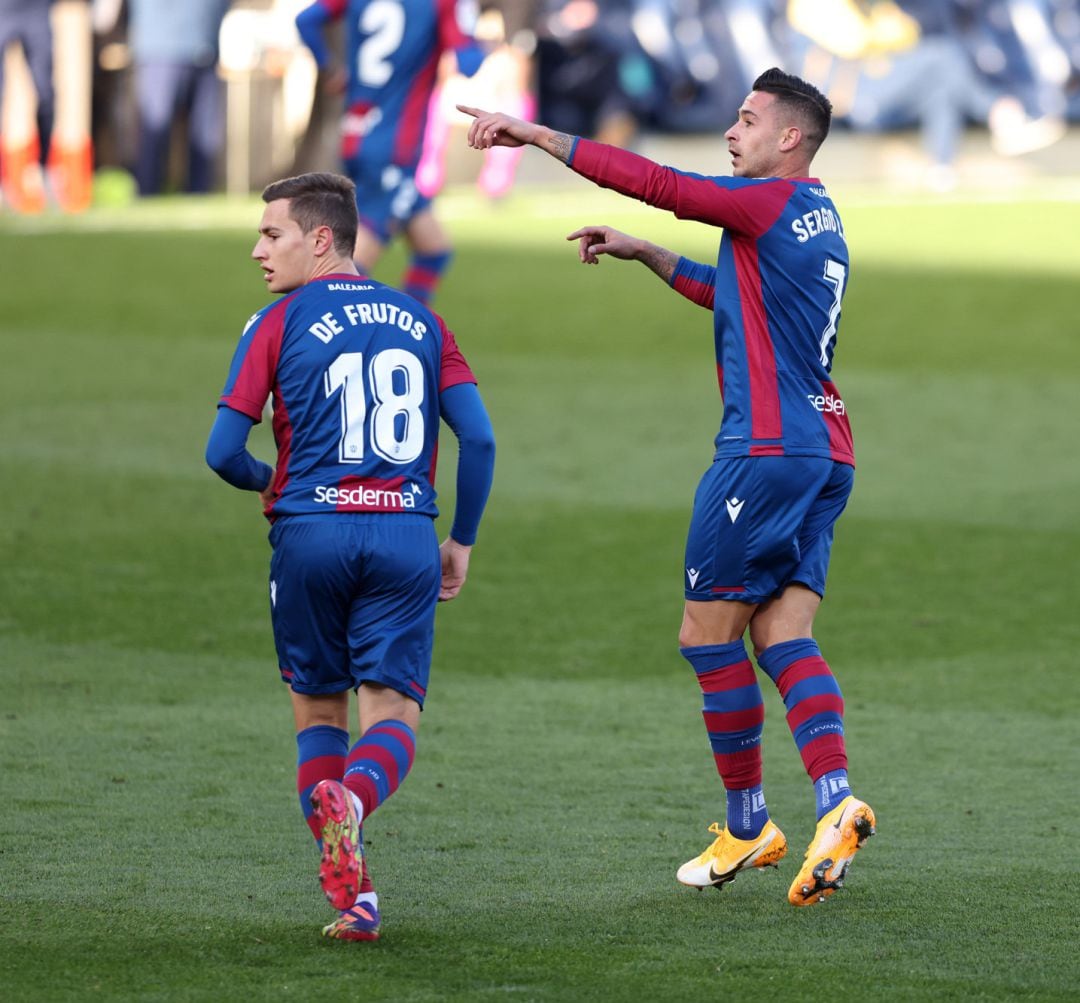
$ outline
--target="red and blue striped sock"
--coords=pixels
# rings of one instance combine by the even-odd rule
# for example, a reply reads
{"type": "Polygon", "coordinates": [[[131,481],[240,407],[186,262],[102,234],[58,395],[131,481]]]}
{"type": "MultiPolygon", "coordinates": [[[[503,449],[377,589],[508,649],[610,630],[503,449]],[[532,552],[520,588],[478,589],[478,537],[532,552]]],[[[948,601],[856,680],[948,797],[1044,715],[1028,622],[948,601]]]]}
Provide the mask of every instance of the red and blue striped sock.
{"type": "Polygon", "coordinates": [[[807,772],[814,784],[819,819],[851,792],[847,784],[847,764],[843,723],[844,701],[838,684],[814,639],[802,638],[771,645],[758,656],[758,664],[775,682],[787,709],[787,721],[807,772]]]}
{"type": "MultiPolygon", "coordinates": [[[[298,750],[297,775],[297,786],[301,808],[306,822],[321,850],[320,830],[313,819],[313,808],[310,801],[311,790],[322,780],[343,780],[350,736],[347,731],[328,725],[316,725],[299,732],[296,737],[298,750]]],[[[360,889],[360,895],[377,905],[365,858],[360,889]]]]}
{"type": "Polygon", "coordinates": [[[315,725],[298,733],[296,737],[298,750],[297,773],[297,788],[301,807],[304,817],[316,840],[320,839],[320,831],[313,818],[313,810],[310,800],[311,791],[322,780],[341,780],[344,774],[346,757],[349,743],[348,731],[329,725],[315,725]]]}
{"type": "Polygon", "coordinates": [[[453,252],[449,250],[433,254],[412,254],[402,280],[402,290],[425,305],[431,304],[441,281],[452,260],[453,252]]]}
{"type": "Polygon", "coordinates": [[[363,821],[382,803],[396,791],[412,767],[415,754],[415,735],[412,729],[402,721],[391,719],[378,722],[364,733],[348,754],[343,784],[361,801],[363,821]]]}
{"type": "Polygon", "coordinates": [[[742,639],[727,644],[686,647],[679,649],[695,671],[703,696],[703,715],[716,765],[726,791],[726,822],[729,832],[737,838],[750,839],[759,835],[769,818],[762,787],[762,759],[760,746],[764,720],[764,703],[754,670],[747,656],[742,639]]]}

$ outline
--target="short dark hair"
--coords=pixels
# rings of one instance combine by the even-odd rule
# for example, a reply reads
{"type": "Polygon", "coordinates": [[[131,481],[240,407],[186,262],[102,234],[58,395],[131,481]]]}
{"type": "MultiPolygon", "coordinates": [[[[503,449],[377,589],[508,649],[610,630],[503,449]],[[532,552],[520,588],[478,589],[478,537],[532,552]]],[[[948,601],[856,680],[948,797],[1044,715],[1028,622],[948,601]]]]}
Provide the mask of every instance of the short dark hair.
{"type": "Polygon", "coordinates": [[[335,251],[344,256],[352,257],[357,236],[357,211],[355,185],[349,178],[331,172],[313,172],[276,181],[266,186],[262,193],[262,200],[267,203],[282,199],[290,200],[289,215],[300,227],[305,234],[322,225],[328,226],[333,234],[335,251]]]}
{"type": "Polygon", "coordinates": [[[753,83],[752,90],[775,94],[778,102],[792,110],[804,124],[804,138],[809,145],[811,154],[815,153],[827,136],[831,125],[832,105],[826,96],[817,88],[801,78],[774,67],[762,73],[753,83]]]}

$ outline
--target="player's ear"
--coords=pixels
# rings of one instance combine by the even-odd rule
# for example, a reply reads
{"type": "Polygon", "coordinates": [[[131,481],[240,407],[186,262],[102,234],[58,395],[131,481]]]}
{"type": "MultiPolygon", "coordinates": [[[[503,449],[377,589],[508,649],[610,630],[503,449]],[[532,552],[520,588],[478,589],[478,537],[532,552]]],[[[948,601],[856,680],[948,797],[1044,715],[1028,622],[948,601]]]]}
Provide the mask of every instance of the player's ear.
{"type": "Polygon", "coordinates": [[[316,227],[313,232],[314,240],[314,250],[316,254],[320,256],[327,253],[333,249],[334,244],[333,233],[330,227],[325,225],[321,225],[316,227]]]}
{"type": "Polygon", "coordinates": [[[802,136],[801,131],[797,126],[789,126],[782,131],[780,138],[780,150],[783,152],[789,152],[797,147],[801,141],[802,136]]]}

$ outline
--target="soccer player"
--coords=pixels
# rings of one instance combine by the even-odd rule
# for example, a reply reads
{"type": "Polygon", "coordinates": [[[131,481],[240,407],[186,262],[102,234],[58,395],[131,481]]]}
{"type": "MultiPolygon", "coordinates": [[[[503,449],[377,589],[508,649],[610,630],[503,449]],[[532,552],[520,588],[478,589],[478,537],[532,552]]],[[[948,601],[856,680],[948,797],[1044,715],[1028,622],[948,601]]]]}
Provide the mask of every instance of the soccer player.
{"type": "Polygon", "coordinates": [[[411,249],[401,288],[425,304],[431,302],[453,255],[449,237],[433,212],[431,200],[418,191],[414,177],[421,155],[430,98],[436,84],[439,62],[444,52],[453,52],[462,75],[473,76],[483,62],[484,50],[472,36],[476,10],[469,0],[317,0],[298,14],[296,25],[332,91],[345,91],[346,103],[342,129],[342,157],[345,170],[357,186],[360,223],[354,255],[361,272],[372,274],[386,245],[401,232],[411,249]],[[348,62],[345,69],[336,68],[323,35],[325,24],[347,17],[345,48],[348,62]]]}
{"type": "Polygon", "coordinates": [[[206,449],[207,462],[226,482],[259,493],[271,527],[270,607],[280,675],[290,687],[298,750],[297,786],[306,820],[321,846],[320,878],[325,894],[341,915],[322,930],[326,937],[373,941],[379,932],[378,899],[363,861],[361,824],[401,784],[413,763],[416,735],[428,685],[437,601],[453,599],[463,586],[493,474],[494,438],[474,377],[443,319],[404,293],[358,274],[351,255],[356,235],[355,189],[349,178],[319,172],[277,181],[263,191],[264,209],[253,253],[269,289],[283,297],[257,312],[246,325],[233,359],[206,449]],[[440,419],[445,419],[459,441],[455,516],[449,535],[440,546],[435,533],[436,495],[433,484],[440,419]],[[276,467],[255,460],[245,443],[272,395],[276,467]],[[349,748],[349,690],[357,691],[359,739],[349,748]]]}
{"type": "Polygon", "coordinates": [[[678,880],[693,887],[721,886],[746,868],[774,865],[786,854],[786,839],[769,815],[762,787],[761,739],[765,705],[743,638],[748,630],[759,667],[775,682],[786,705],[788,722],[816,794],[818,827],[787,898],[798,907],[822,901],[840,887],[851,859],[876,827],[873,810],[850,793],[843,733],[843,703],[838,685],[812,636],[813,620],[823,595],[834,527],[852,489],[854,457],[846,406],[830,375],[848,269],[848,251],[839,215],[821,182],[810,175],[811,160],[830,129],[831,107],[820,91],[798,78],[774,68],[760,75],[725,135],[735,177],[707,177],[677,171],[617,148],[560,133],[505,115],[462,106],[474,119],[467,138],[471,147],[534,144],[597,184],[691,219],[724,228],[716,266],[695,262],[605,226],[587,226],[573,233],[582,262],[596,264],[602,255],[642,262],[678,292],[714,312],[716,358],[725,408],[713,462],[697,489],[686,546],[685,607],[678,642],[701,687],[708,738],[726,791],[726,822],[709,827],[717,837],[703,853],[678,868],[678,880]]]}

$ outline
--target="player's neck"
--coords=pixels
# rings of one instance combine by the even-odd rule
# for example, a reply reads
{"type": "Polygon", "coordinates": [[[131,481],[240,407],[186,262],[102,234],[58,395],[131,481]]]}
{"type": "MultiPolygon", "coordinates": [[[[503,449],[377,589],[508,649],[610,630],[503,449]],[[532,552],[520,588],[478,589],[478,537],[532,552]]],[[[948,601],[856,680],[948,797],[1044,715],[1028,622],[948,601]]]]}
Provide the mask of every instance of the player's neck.
{"type": "Polygon", "coordinates": [[[330,275],[340,275],[344,274],[358,276],[360,273],[351,257],[337,255],[327,255],[317,260],[309,276],[309,282],[330,275]]]}

